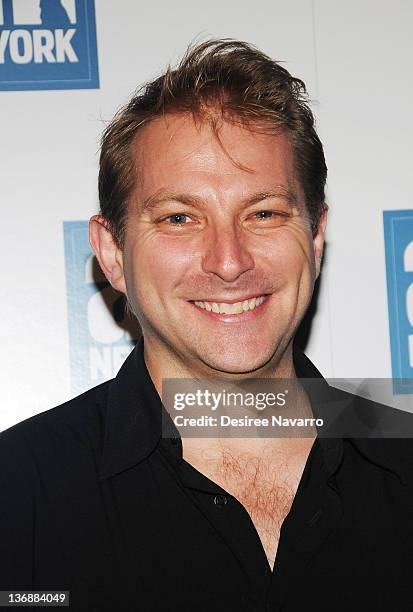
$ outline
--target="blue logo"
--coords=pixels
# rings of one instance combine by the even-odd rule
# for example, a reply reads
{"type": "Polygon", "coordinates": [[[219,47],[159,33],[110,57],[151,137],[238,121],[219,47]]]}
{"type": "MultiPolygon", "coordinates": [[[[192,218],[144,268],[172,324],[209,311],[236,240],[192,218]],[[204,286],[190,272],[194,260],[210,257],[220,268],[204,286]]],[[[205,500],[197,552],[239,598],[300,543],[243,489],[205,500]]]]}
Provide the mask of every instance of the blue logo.
{"type": "Polygon", "coordinates": [[[0,90],[82,89],[99,87],[94,0],[0,0],[0,90]]]}
{"type": "Polygon", "coordinates": [[[394,381],[394,392],[399,394],[404,393],[413,393],[413,210],[383,211],[385,245],[390,337],[391,341],[392,373],[394,381]]]}
{"type": "Polygon", "coordinates": [[[132,349],[139,334],[139,329],[136,323],[136,329],[131,331],[133,325],[124,313],[124,296],[114,291],[104,276],[91,249],[88,239],[88,223],[85,221],[63,222],[64,236],[69,338],[71,380],[72,393],[78,394],[114,376],[132,349]]]}

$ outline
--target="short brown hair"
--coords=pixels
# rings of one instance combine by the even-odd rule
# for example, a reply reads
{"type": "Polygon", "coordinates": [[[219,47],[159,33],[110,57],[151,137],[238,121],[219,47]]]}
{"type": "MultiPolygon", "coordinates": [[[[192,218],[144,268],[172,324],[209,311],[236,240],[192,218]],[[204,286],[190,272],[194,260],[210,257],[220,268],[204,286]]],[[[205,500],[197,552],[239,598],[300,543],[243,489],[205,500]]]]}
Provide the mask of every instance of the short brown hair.
{"type": "Polygon", "coordinates": [[[317,229],[320,216],[325,207],[325,186],[327,171],[322,144],[315,130],[314,117],[309,107],[305,83],[294,77],[281,65],[248,43],[227,39],[208,41],[189,48],[176,69],[168,68],[163,75],[139,89],[126,106],[119,111],[103,133],[100,159],[99,192],[101,212],[107,219],[117,242],[122,248],[126,223],[128,200],[137,179],[131,148],[136,135],[143,126],[153,119],[168,113],[188,112],[201,119],[210,112],[211,107],[218,108],[222,118],[240,121],[244,125],[258,124],[275,131],[288,133],[293,148],[296,171],[305,195],[307,209],[313,232],[317,229]]]}

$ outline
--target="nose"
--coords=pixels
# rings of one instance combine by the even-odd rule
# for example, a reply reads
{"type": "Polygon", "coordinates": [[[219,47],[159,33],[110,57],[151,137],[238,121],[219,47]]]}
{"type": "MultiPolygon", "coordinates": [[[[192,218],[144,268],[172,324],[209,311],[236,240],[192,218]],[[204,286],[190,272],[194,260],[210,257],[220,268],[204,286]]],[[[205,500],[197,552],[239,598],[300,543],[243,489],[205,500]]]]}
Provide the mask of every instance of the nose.
{"type": "Polygon", "coordinates": [[[233,282],[245,272],[254,268],[254,261],[246,243],[246,236],[242,234],[242,229],[226,223],[218,226],[214,227],[206,238],[205,250],[202,263],[202,268],[205,273],[212,273],[218,276],[223,280],[227,282],[233,282]]]}

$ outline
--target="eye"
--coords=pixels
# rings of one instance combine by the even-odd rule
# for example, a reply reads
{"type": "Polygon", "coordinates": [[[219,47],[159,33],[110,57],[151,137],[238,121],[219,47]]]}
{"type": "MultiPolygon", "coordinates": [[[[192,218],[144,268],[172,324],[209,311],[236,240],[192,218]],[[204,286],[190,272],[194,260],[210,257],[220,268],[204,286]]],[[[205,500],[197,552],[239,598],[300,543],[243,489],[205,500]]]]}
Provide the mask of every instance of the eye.
{"type": "Polygon", "coordinates": [[[201,220],[194,214],[190,214],[179,212],[174,212],[176,213],[167,214],[155,220],[154,221],[160,232],[167,234],[184,235],[188,235],[200,230],[203,226],[201,220]]]}
{"type": "Polygon", "coordinates": [[[288,218],[291,217],[289,213],[281,211],[266,210],[262,210],[256,212],[252,214],[252,219],[261,222],[270,222],[274,223],[281,224],[288,218]]]}
{"type": "Polygon", "coordinates": [[[252,215],[259,220],[272,219],[276,217],[287,217],[291,216],[288,213],[280,211],[263,210],[257,212],[252,215]]]}
{"type": "Polygon", "coordinates": [[[263,210],[256,213],[254,215],[256,218],[261,219],[272,218],[272,215],[276,214],[274,212],[274,211],[263,210]]]}
{"type": "Polygon", "coordinates": [[[285,211],[275,210],[259,210],[250,214],[246,221],[248,226],[252,230],[271,230],[283,226],[291,216],[291,214],[285,211]]]}
{"type": "Polygon", "coordinates": [[[174,213],[174,214],[167,216],[160,220],[161,221],[166,221],[171,225],[184,225],[185,223],[185,219],[188,218],[189,220],[189,216],[183,213],[174,213]]]}

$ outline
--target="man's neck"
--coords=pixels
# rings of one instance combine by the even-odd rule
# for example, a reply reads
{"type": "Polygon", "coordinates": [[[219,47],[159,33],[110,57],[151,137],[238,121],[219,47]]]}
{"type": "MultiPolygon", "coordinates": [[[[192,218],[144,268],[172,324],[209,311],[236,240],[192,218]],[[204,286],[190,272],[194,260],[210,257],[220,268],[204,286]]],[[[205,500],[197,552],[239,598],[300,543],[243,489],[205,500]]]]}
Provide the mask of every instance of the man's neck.
{"type": "Polygon", "coordinates": [[[296,379],[292,353],[292,340],[285,349],[274,355],[268,363],[253,371],[233,374],[220,371],[198,361],[192,356],[181,355],[175,352],[163,342],[154,336],[144,334],[144,360],[153,383],[160,397],[162,397],[162,381],[166,379],[179,378],[212,380],[237,383],[247,378],[284,379],[292,380],[296,379]]]}
{"type": "MultiPolygon", "coordinates": [[[[263,438],[258,435],[252,438],[238,437],[237,432],[231,432],[230,437],[204,438],[182,437],[183,457],[201,472],[210,474],[222,464],[223,459],[229,453],[235,457],[265,457],[269,460],[287,456],[307,455],[315,438],[315,434],[305,438],[279,438],[275,437],[263,438]]],[[[190,360],[186,359],[170,350],[156,338],[144,336],[144,357],[147,368],[158,394],[162,399],[162,380],[168,378],[212,379],[227,382],[235,382],[246,378],[285,379],[298,382],[294,367],[292,353],[292,341],[280,357],[275,356],[266,366],[254,372],[234,375],[225,375],[190,360]]],[[[295,388],[295,395],[291,399],[297,407],[294,414],[302,416],[312,416],[311,406],[307,397],[298,384],[295,388]]]]}

